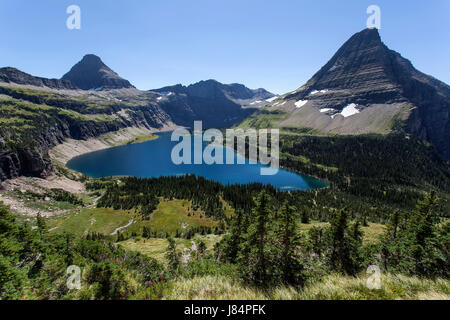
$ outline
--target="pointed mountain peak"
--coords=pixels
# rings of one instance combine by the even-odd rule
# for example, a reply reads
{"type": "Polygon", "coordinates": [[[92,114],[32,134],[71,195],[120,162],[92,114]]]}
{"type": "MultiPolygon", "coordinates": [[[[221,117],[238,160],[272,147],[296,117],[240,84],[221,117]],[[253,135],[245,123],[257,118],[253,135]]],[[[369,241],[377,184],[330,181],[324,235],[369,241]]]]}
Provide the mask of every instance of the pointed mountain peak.
{"type": "Polygon", "coordinates": [[[411,62],[386,46],[382,41],[377,29],[365,29],[355,34],[346,41],[326,64],[302,87],[284,96],[286,110],[302,113],[302,117],[298,117],[285,121],[282,125],[296,125],[313,128],[326,132],[336,132],[348,134],[375,132],[390,132],[395,122],[408,119],[403,129],[435,144],[445,157],[450,159],[450,118],[448,110],[450,110],[450,86],[415,69],[411,62]]]}
{"type": "Polygon", "coordinates": [[[62,77],[63,80],[68,80],[76,86],[82,89],[87,90],[117,89],[124,88],[134,88],[130,83],[130,82],[122,78],[115,72],[106,65],[103,62],[100,57],[93,54],[88,54],[83,57],[81,61],[74,65],[69,72],[62,77]]]}
{"type": "Polygon", "coordinates": [[[395,98],[399,92],[394,89],[398,88],[393,75],[392,57],[392,53],[383,43],[377,29],[364,29],[351,37],[344,43],[327,63],[302,87],[295,92],[295,96],[306,97],[311,92],[337,90],[351,90],[352,94],[356,95],[359,93],[366,98],[373,95],[374,92],[385,91],[386,94],[381,98],[386,100],[386,97],[395,98]]]}

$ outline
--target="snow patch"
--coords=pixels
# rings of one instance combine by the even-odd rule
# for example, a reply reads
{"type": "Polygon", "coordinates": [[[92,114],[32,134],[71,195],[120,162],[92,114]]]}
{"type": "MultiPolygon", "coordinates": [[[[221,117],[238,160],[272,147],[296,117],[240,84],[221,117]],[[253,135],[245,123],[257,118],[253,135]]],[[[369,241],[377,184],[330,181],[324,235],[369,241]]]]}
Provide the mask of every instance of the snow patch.
{"type": "Polygon", "coordinates": [[[324,108],[319,110],[321,111],[319,112],[323,113],[331,111],[332,111],[336,110],[332,108],[324,108]]]}
{"type": "Polygon", "coordinates": [[[268,102],[272,102],[278,98],[278,96],[275,96],[273,97],[265,100],[268,102]]]}
{"type": "Polygon", "coordinates": [[[344,108],[340,114],[345,117],[347,117],[351,116],[360,112],[360,111],[356,109],[356,104],[352,103],[351,103],[344,108]]]}
{"type": "Polygon", "coordinates": [[[309,93],[310,97],[312,95],[314,95],[318,93],[325,93],[329,91],[328,89],[325,89],[321,90],[313,90],[309,93]]]}
{"type": "Polygon", "coordinates": [[[300,100],[295,103],[296,108],[300,108],[305,105],[308,101],[309,100],[300,100]]]}
{"type": "Polygon", "coordinates": [[[259,104],[263,102],[261,100],[257,100],[249,104],[252,105],[259,104]]]}

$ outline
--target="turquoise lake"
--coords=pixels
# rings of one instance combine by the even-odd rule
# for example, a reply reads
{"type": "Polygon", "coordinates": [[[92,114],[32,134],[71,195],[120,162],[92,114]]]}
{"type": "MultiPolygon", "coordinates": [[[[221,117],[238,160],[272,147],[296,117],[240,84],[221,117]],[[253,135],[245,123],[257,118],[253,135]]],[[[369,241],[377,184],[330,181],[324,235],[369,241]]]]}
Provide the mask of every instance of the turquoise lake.
{"type": "MultiPolygon", "coordinates": [[[[237,164],[237,157],[242,158],[234,152],[235,164],[214,164],[210,165],[204,164],[199,165],[187,164],[175,165],[171,159],[172,148],[179,142],[171,142],[171,132],[158,134],[158,139],[135,144],[130,144],[84,154],[72,159],[67,163],[67,167],[95,178],[113,176],[133,176],[145,178],[165,176],[175,176],[187,174],[194,174],[220,183],[224,185],[231,184],[243,184],[256,183],[269,184],[280,190],[308,190],[328,186],[325,182],[310,177],[279,168],[278,174],[265,176],[260,174],[260,168],[266,165],[259,164],[249,164],[247,160],[244,164],[237,164]]],[[[220,147],[221,151],[225,153],[225,147],[220,147]]]]}

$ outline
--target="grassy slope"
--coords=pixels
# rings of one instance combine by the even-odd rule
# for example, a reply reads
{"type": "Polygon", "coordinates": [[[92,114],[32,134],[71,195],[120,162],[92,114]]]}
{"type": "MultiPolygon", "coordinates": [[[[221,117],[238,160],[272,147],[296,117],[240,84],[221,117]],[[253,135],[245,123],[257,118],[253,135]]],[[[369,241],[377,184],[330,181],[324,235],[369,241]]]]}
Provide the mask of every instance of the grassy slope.
{"type": "Polygon", "coordinates": [[[157,209],[153,212],[150,221],[142,221],[131,211],[115,210],[111,208],[84,208],[79,211],[62,216],[55,217],[49,221],[49,227],[54,229],[55,232],[67,232],[79,235],[83,235],[86,231],[93,232],[97,232],[108,235],[118,228],[127,224],[133,218],[136,222],[123,231],[141,233],[143,226],[151,227],[153,231],[160,233],[175,233],[176,229],[182,230],[182,223],[187,228],[201,226],[216,226],[217,222],[205,216],[202,210],[194,211],[191,207],[191,202],[186,200],[176,200],[166,201],[162,200],[157,209]],[[187,216],[189,212],[192,216],[187,216]]]}
{"type": "Polygon", "coordinates": [[[53,232],[59,233],[66,232],[78,235],[83,235],[86,231],[93,232],[98,232],[107,235],[111,233],[117,228],[126,224],[134,217],[128,212],[120,210],[114,210],[110,208],[83,208],[82,210],[76,213],[72,213],[64,217],[58,217],[58,219],[50,220],[49,227],[52,228],[58,227],[53,232]]]}
{"type": "MultiPolygon", "coordinates": [[[[126,249],[132,251],[136,251],[153,258],[157,259],[159,262],[166,263],[165,255],[168,244],[168,239],[157,238],[145,239],[140,238],[138,239],[130,239],[119,243],[126,249]]],[[[213,249],[215,244],[221,240],[223,236],[215,235],[196,235],[192,240],[202,240],[206,245],[207,251],[211,252],[213,249]]],[[[182,251],[183,249],[191,246],[191,240],[184,239],[180,238],[176,238],[177,251],[182,251]]]]}
{"type": "Polygon", "coordinates": [[[450,300],[450,282],[444,279],[428,280],[420,279],[416,277],[398,276],[387,274],[381,276],[381,289],[370,290],[365,284],[369,275],[362,274],[358,277],[349,277],[336,274],[332,274],[319,281],[315,281],[308,284],[302,290],[289,287],[280,287],[270,292],[266,292],[246,286],[238,281],[226,277],[216,276],[197,277],[190,279],[181,279],[175,282],[172,288],[165,294],[164,299],[197,299],[214,300],[218,299],[231,300],[258,300],[263,299],[286,300],[383,300],[410,299],[441,299],[450,300]]]}

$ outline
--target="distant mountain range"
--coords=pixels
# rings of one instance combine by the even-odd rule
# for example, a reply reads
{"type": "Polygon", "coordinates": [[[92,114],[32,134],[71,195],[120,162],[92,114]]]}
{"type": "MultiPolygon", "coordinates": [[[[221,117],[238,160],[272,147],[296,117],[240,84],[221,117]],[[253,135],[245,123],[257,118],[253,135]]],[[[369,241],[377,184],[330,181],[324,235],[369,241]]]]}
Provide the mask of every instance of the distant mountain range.
{"type": "Polygon", "coordinates": [[[387,133],[400,130],[417,136],[434,144],[446,158],[450,158],[450,86],[415,69],[409,61],[382,43],[377,29],[365,29],[351,37],[319,71],[303,86],[274,100],[241,125],[250,126],[273,115],[271,125],[277,127],[310,129],[315,132],[340,134],[387,133]]]}
{"type": "Polygon", "coordinates": [[[263,100],[276,96],[262,88],[253,90],[248,88],[241,84],[223,84],[214,80],[203,81],[187,86],[177,85],[153,90],[143,91],[137,90],[129,81],[122,78],[105,64],[97,55],[87,54],[77,63],[60,79],[49,79],[33,76],[11,67],[0,68],[0,85],[5,86],[26,87],[38,90],[50,90],[58,94],[72,97],[84,95],[86,91],[95,93],[95,99],[100,103],[105,100],[116,99],[123,102],[130,99],[138,99],[140,105],[155,104],[162,108],[162,112],[166,112],[174,123],[191,127],[194,120],[203,120],[205,127],[226,127],[240,121],[256,110],[241,107],[257,104],[263,100]]]}

